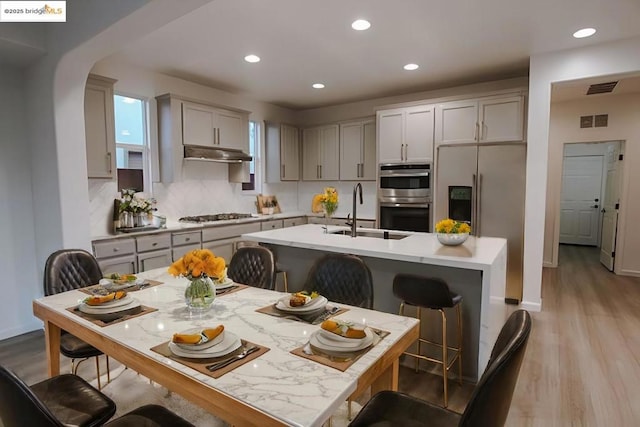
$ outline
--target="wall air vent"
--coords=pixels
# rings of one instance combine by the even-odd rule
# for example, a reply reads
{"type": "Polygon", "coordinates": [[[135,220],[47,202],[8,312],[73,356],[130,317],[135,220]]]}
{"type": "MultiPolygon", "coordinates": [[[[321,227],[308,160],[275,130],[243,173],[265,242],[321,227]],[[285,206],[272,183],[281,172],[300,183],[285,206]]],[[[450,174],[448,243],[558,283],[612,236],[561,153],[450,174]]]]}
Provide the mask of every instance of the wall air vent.
{"type": "Polygon", "coordinates": [[[586,94],[589,95],[608,93],[611,93],[617,85],[618,81],[612,81],[614,82],[609,82],[590,85],[588,90],[586,94]]]}

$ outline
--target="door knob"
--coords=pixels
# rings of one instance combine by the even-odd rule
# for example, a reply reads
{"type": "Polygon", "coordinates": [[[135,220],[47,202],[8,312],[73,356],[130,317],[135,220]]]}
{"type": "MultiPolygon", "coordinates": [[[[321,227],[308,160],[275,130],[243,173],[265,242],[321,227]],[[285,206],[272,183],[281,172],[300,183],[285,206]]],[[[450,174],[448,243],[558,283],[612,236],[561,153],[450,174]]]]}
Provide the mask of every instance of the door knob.
{"type": "Polygon", "coordinates": [[[597,208],[600,206],[598,205],[593,205],[592,208],[597,208]]]}
{"type": "Polygon", "coordinates": [[[599,199],[597,198],[593,200],[595,201],[593,202],[599,202],[599,199]]]}

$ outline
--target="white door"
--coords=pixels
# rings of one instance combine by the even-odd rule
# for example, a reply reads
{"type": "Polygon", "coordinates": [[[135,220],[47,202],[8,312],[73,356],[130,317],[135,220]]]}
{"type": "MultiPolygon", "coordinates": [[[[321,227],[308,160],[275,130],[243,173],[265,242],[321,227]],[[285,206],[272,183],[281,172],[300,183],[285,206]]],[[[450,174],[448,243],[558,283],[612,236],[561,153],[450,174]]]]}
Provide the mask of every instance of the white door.
{"type": "Polygon", "coordinates": [[[341,154],[340,163],[340,180],[357,180],[360,176],[360,172],[362,156],[363,127],[361,123],[352,123],[340,125],[340,150],[341,154]]]}
{"type": "Polygon", "coordinates": [[[433,140],[434,118],[434,107],[430,105],[428,106],[420,106],[407,108],[405,112],[405,134],[404,161],[415,162],[419,161],[426,162],[433,162],[433,140]]]}
{"type": "Polygon", "coordinates": [[[620,170],[620,162],[619,157],[620,151],[619,147],[610,146],[606,155],[606,178],[605,191],[602,210],[603,214],[602,225],[602,239],[600,257],[600,262],[604,265],[612,272],[614,268],[614,260],[618,215],[619,203],[620,183],[619,179],[621,175],[620,170]]]}
{"type": "Polygon", "coordinates": [[[603,161],[603,156],[564,156],[563,174],[561,194],[560,235],[560,243],[598,246],[598,234],[600,226],[600,213],[603,161]]]}
{"type": "Polygon", "coordinates": [[[475,143],[478,138],[478,103],[475,99],[469,101],[458,101],[441,104],[436,107],[435,134],[435,145],[442,144],[475,143]]]}
{"type": "Polygon", "coordinates": [[[300,157],[299,149],[300,145],[299,140],[299,132],[297,128],[286,125],[281,125],[280,156],[281,165],[280,176],[282,181],[299,181],[300,157]]]}
{"type": "Polygon", "coordinates": [[[403,133],[403,113],[401,109],[390,110],[378,112],[377,119],[378,130],[377,134],[378,148],[378,155],[379,163],[397,163],[402,161],[404,157],[403,148],[404,150],[403,133]]]}
{"type": "Polygon", "coordinates": [[[320,158],[320,129],[318,128],[303,129],[302,147],[303,161],[302,170],[304,180],[314,181],[320,179],[320,172],[319,168],[320,158]]]}
{"type": "Polygon", "coordinates": [[[519,141],[523,140],[523,98],[519,96],[508,97],[479,101],[480,120],[479,141],[484,142],[519,141]]]}
{"type": "Polygon", "coordinates": [[[320,153],[320,178],[323,180],[339,180],[339,164],[340,160],[339,143],[339,129],[338,125],[330,125],[321,128],[320,153]]]}

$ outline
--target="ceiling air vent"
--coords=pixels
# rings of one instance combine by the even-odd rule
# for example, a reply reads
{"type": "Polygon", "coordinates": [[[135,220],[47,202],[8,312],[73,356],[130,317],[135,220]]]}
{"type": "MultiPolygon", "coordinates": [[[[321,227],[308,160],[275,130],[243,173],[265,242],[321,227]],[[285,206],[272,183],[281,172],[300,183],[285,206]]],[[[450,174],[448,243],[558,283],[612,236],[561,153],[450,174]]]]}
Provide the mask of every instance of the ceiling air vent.
{"type": "Polygon", "coordinates": [[[614,82],[609,82],[590,85],[588,91],[587,90],[587,95],[601,94],[606,93],[611,93],[614,89],[618,82],[619,81],[612,81],[614,82]]]}

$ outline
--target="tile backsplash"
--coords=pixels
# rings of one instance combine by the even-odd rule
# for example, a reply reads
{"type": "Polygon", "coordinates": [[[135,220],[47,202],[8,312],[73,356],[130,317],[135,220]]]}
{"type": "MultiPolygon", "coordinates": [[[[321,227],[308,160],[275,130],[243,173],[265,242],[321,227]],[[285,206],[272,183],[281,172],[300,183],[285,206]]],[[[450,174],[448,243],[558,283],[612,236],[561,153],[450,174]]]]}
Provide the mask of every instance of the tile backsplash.
{"type": "MultiPolygon", "coordinates": [[[[157,202],[158,214],[165,215],[170,221],[185,216],[229,212],[256,213],[256,193],[242,192],[240,184],[230,183],[226,180],[185,180],[181,182],[167,184],[153,183],[153,196],[157,202]]],[[[310,213],[312,196],[322,191],[325,186],[334,186],[339,190],[340,202],[336,216],[345,216],[352,211],[352,194],[354,182],[301,182],[263,183],[262,194],[276,195],[283,212],[295,212],[310,213]]],[[[114,199],[119,197],[116,182],[94,179],[89,179],[91,236],[96,237],[112,234],[112,216],[114,199]]],[[[358,205],[358,216],[362,218],[375,218],[376,182],[363,182],[364,205],[358,205]]]]}

